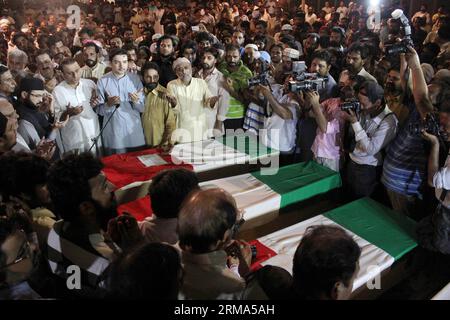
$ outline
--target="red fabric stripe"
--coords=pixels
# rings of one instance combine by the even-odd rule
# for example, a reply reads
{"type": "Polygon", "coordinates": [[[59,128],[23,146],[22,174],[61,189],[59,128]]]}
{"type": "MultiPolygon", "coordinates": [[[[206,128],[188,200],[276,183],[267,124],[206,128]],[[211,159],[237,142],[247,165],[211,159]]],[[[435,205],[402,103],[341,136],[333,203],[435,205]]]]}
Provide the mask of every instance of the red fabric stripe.
{"type": "Polygon", "coordinates": [[[170,155],[161,155],[162,149],[149,149],[144,150],[122,154],[118,154],[102,158],[102,161],[104,165],[103,171],[107,179],[118,188],[121,188],[131,183],[139,181],[146,181],[152,179],[154,175],[163,170],[182,167],[190,170],[194,170],[192,166],[188,164],[182,164],[178,165],[173,163],[170,155]],[[158,166],[147,167],[136,157],[143,155],[147,155],[150,154],[157,154],[169,164],[158,166]]]}
{"type": "Polygon", "coordinates": [[[133,216],[139,221],[143,221],[146,217],[150,217],[152,214],[151,203],[150,196],[148,195],[144,197],[143,197],[131,202],[120,205],[117,209],[118,214],[121,215],[125,212],[129,213],[133,216]]]}
{"type": "Polygon", "coordinates": [[[255,246],[257,251],[257,255],[250,268],[252,270],[250,271],[255,271],[261,268],[263,266],[260,264],[272,257],[277,255],[277,253],[263,244],[257,240],[253,240],[249,242],[250,245],[254,245],[255,246]]]}

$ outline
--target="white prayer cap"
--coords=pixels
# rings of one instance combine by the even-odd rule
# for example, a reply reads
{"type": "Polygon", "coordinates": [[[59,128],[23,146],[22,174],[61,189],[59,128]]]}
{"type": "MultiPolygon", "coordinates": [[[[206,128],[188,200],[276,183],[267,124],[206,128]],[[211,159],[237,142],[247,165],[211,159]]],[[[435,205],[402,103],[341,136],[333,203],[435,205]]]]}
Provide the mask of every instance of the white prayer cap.
{"type": "Polygon", "coordinates": [[[299,51],[292,48],[285,48],[283,51],[283,56],[288,57],[292,59],[299,59],[300,55],[300,53],[299,51]]]}
{"type": "Polygon", "coordinates": [[[284,24],[281,29],[283,31],[292,31],[293,29],[293,27],[289,24],[284,24]]]}
{"type": "Polygon", "coordinates": [[[152,41],[158,40],[158,39],[162,37],[162,34],[158,33],[155,33],[152,37],[152,41]]]}
{"type": "Polygon", "coordinates": [[[4,18],[2,19],[0,19],[0,26],[5,25],[10,25],[11,23],[8,19],[4,18]]]}
{"type": "Polygon", "coordinates": [[[173,70],[176,70],[178,66],[182,65],[183,64],[187,64],[191,65],[191,63],[188,59],[184,57],[179,57],[181,58],[177,58],[173,63],[173,70]]]}
{"type": "Polygon", "coordinates": [[[244,49],[251,48],[255,50],[255,51],[259,51],[258,47],[256,46],[258,45],[252,44],[247,44],[244,49]]]}

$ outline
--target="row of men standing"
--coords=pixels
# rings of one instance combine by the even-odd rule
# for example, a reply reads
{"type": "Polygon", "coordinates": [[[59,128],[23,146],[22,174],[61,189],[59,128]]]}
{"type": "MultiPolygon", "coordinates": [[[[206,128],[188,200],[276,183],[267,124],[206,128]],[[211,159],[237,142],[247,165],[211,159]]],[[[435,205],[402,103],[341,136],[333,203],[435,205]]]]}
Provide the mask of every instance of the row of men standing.
{"type": "Polygon", "coordinates": [[[215,122],[217,118],[224,120],[227,109],[229,95],[218,83],[224,81],[223,75],[218,73],[213,61],[209,77],[216,76],[220,77],[208,83],[202,79],[192,77],[192,67],[189,59],[181,58],[174,61],[172,66],[177,78],[167,83],[167,89],[159,84],[160,66],[149,61],[141,70],[142,80],[137,73],[129,72],[127,51],[118,49],[110,53],[110,71],[95,82],[89,79],[81,78],[82,71],[78,63],[72,59],[66,59],[59,64],[64,78],[53,90],[52,97],[48,95],[43,81],[35,77],[22,79],[19,86],[17,108],[20,118],[18,131],[23,147],[33,149],[43,140],[49,139],[57,142],[61,154],[90,150],[105,155],[130,151],[143,146],[160,147],[169,147],[176,142],[198,141],[212,136],[214,127],[222,129],[222,125],[215,122]]]}

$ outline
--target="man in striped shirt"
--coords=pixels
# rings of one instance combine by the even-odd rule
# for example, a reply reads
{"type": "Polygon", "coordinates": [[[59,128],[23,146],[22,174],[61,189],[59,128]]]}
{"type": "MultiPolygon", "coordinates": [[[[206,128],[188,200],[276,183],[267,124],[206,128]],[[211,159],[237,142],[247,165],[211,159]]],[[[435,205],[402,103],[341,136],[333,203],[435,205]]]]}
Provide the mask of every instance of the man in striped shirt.
{"type": "Polygon", "coordinates": [[[114,200],[112,190],[113,186],[109,183],[101,172],[102,164],[99,160],[94,158],[91,154],[86,153],[79,155],[71,155],[54,163],[48,173],[48,188],[56,211],[63,219],[56,222],[49,233],[47,241],[47,258],[51,272],[61,278],[61,284],[77,284],[73,277],[78,269],[80,277],[78,281],[81,286],[71,292],[87,297],[97,296],[107,269],[111,261],[115,259],[120,252],[120,248],[114,243],[104,231],[111,217],[116,216],[114,200]]]}
{"type": "Polygon", "coordinates": [[[388,148],[383,167],[382,182],[385,186],[392,206],[395,210],[417,219],[424,214],[423,200],[426,183],[427,153],[428,153],[426,143],[420,134],[416,134],[410,131],[411,124],[419,123],[421,119],[425,118],[428,113],[433,111],[433,106],[430,100],[427,87],[420,64],[419,57],[414,49],[410,49],[410,52],[406,54],[407,62],[411,72],[413,87],[413,94],[415,107],[411,104],[409,115],[405,122],[405,124],[396,138],[388,148]]]}

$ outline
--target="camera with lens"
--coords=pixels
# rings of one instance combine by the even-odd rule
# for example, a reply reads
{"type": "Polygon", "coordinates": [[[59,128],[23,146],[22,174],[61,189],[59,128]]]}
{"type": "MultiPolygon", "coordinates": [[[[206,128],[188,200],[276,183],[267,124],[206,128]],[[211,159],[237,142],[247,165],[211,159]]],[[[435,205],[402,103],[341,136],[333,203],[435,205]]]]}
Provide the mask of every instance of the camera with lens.
{"type": "Polygon", "coordinates": [[[403,27],[404,32],[404,36],[399,43],[391,44],[393,45],[386,46],[385,51],[386,56],[396,55],[403,53],[408,53],[408,46],[414,46],[414,44],[411,35],[412,34],[411,29],[408,18],[406,17],[401,9],[395,9],[391,15],[393,19],[400,19],[403,27]]]}
{"type": "Polygon", "coordinates": [[[260,73],[256,76],[252,78],[248,79],[247,83],[249,88],[259,85],[263,85],[265,86],[269,85],[268,76],[269,78],[269,69],[268,64],[264,61],[260,59],[261,63],[261,69],[260,73]]]}
{"type": "Polygon", "coordinates": [[[309,79],[313,79],[317,77],[317,73],[307,73],[306,71],[307,69],[305,61],[294,61],[292,64],[292,69],[291,73],[296,81],[303,81],[309,79]]]}
{"type": "Polygon", "coordinates": [[[248,80],[248,87],[250,87],[250,88],[261,84],[262,85],[268,85],[269,83],[267,77],[268,75],[266,71],[265,73],[261,73],[261,74],[248,80]]]}
{"type": "Polygon", "coordinates": [[[318,91],[323,89],[326,88],[327,83],[329,78],[325,77],[316,77],[314,78],[309,78],[304,80],[298,81],[299,80],[293,81],[289,81],[288,87],[291,92],[313,91],[318,91]]]}
{"type": "Polygon", "coordinates": [[[446,142],[447,138],[447,134],[442,129],[441,131],[440,125],[438,119],[436,119],[434,115],[430,113],[430,114],[427,115],[425,119],[419,122],[417,122],[409,124],[408,130],[411,134],[418,135],[422,133],[422,131],[425,131],[430,134],[434,135],[438,137],[442,137],[446,142]]]}
{"type": "Polygon", "coordinates": [[[340,107],[341,110],[347,112],[350,110],[351,110],[357,114],[360,113],[361,109],[361,103],[358,101],[346,101],[348,102],[341,103],[339,107],[340,107]]]}
{"type": "Polygon", "coordinates": [[[385,51],[387,56],[397,55],[403,53],[407,53],[408,51],[408,46],[411,46],[412,44],[411,40],[409,39],[402,39],[399,43],[391,44],[393,45],[386,46],[385,51]]]}

